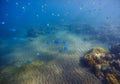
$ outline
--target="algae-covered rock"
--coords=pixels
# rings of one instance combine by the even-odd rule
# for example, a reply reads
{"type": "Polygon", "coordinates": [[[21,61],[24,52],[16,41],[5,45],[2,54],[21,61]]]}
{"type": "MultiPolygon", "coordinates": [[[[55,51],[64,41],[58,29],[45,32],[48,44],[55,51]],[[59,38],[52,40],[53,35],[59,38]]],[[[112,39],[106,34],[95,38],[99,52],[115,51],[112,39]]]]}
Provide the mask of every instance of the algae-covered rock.
{"type": "Polygon", "coordinates": [[[95,61],[93,57],[92,59],[92,55],[86,55],[84,58],[86,62],[88,65],[88,66],[93,67],[95,64],[96,66],[96,61],[95,61]]]}
{"type": "Polygon", "coordinates": [[[116,78],[113,74],[107,74],[106,79],[107,80],[107,84],[119,84],[118,80],[116,78]]]}
{"type": "Polygon", "coordinates": [[[100,53],[106,53],[107,52],[104,48],[98,47],[96,48],[94,48],[90,51],[97,53],[97,52],[100,53]]]}
{"type": "Polygon", "coordinates": [[[88,65],[88,66],[92,67],[96,65],[97,64],[98,64],[100,58],[105,57],[105,56],[107,53],[107,51],[105,49],[101,48],[94,48],[90,50],[89,53],[84,56],[84,58],[86,62],[88,65]]]}
{"type": "Polygon", "coordinates": [[[120,80],[120,66],[119,51],[119,46],[113,46],[110,50],[110,52],[107,52],[105,49],[101,48],[94,48],[92,49],[83,57],[85,62],[86,62],[87,65],[91,68],[93,72],[99,79],[107,81],[107,84],[119,84],[118,80],[119,82],[120,80]]]}
{"type": "Polygon", "coordinates": [[[120,60],[120,44],[116,45],[115,45],[110,48],[110,53],[115,54],[113,55],[117,55],[117,56],[120,60]]]}
{"type": "Polygon", "coordinates": [[[114,66],[119,72],[120,70],[120,60],[115,60],[112,62],[112,66],[114,66]]]}

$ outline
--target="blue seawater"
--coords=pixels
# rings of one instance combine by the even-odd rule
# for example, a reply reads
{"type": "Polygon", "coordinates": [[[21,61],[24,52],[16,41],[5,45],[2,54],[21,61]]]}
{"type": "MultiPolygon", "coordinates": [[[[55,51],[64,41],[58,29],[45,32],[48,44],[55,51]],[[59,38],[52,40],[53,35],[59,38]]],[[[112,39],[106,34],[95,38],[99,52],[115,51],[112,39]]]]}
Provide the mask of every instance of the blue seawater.
{"type": "MultiPolygon", "coordinates": [[[[14,65],[13,63],[20,61],[20,64],[22,64],[21,62],[29,64],[32,64],[32,60],[33,61],[39,60],[42,63],[52,63],[52,61],[58,59],[62,60],[66,56],[65,60],[71,56],[73,55],[73,61],[75,56],[76,57],[82,55],[90,49],[94,47],[103,47],[108,50],[110,45],[111,46],[116,44],[120,44],[120,0],[0,0],[0,70],[4,67],[10,65],[14,65]]],[[[63,62],[58,62],[61,63],[63,62]]]]}

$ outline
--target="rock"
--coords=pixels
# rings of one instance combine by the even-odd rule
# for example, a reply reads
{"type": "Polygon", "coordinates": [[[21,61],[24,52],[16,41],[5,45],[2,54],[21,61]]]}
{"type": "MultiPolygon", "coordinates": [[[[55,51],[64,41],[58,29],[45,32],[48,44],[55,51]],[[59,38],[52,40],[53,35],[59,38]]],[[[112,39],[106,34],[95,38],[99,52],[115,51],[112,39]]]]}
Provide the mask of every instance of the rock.
{"type": "Polygon", "coordinates": [[[118,56],[120,60],[120,44],[117,45],[115,45],[110,48],[110,53],[111,53],[117,56],[117,58],[118,56]]]}
{"type": "Polygon", "coordinates": [[[109,69],[109,64],[101,64],[101,70],[104,71],[109,69]]]}
{"type": "Polygon", "coordinates": [[[120,71],[120,60],[115,60],[112,62],[112,66],[116,68],[116,69],[120,71]]]}
{"type": "Polygon", "coordinates": [[[88,65],[88,66],[92,67],[96,65],[97,64],[98,64],[100,58],[104,57],[106,55],[107,51],[102,48],[92,48],[94,49],[90,50],[88,54],[84,56],[84,58],[86,62],[88,65]]]}
{"type": "Polygon", "coordinates": [[[91,53],[94,57],[95,58],[100,59],[102,57],[106,57],[104,56],[108,53],[107,52],[105,49],[98,47],[96,48],[94,48],[90,51],[91,53]]]}
{"type": "Polygon", "coordinates": [[[95,64],[96,66],[96,61],[95,61],[93,57],[92,59],[92,55],[86,55],[84,58],[88,66],[93,67],[95,64]]]}
{"type": "Polygon", "coordinates": [[[101,48],[94,48],[89,51],[83,58],[87,65],[91,68],[93,72],[99,79],[104,80],[108,83],[106,84],[119,84],[118,80],[119,82],[120,80],[120,57],[118,56],[119,54],[119,46],[113,46],[112,48],[111,46],[110,52],[107,52],[105,49],[101,48]]]}
{"type": "Polygon", "coordinates": [[[105,60],[112,60],[113,58],[114,57],[110,54],[108,54],[105,56],[105,60]]]}
{"type": "Polygon", "coordinates": [[[95,66],[96,70],[101,70],[102,67],[101,64],[96,64],[95,66]]]}
{"type": "Polygon", "coordinates": [[[101,70],[102,68],[103,67],[99,64],[96,64],[95,67],[95,74],[99,79],[103,79],[104,75],[101,70]]]}
{"type": "Polygon", "coordinates": [[[35,28],[32,28],[28,30],[27,33],[27,37],[37,37],[41,34],[40,30],[35,28]]]}

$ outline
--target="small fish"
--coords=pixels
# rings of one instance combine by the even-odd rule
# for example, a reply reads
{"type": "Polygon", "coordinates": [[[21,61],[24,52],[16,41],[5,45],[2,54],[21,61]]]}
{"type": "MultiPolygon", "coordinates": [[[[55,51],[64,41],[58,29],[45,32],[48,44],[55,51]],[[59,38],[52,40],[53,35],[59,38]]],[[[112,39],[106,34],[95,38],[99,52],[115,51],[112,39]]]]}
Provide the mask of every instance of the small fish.
{"type": "Polygon", "coordinates": [[[31,61],[30,59],[26,61],[27,64],[31,64],[32,63],[32,59],[31,61]]]}
{"type": "Polygon", "coordinates": [[[69,50],[69,47],[68,46],[64,46],[63,48],[65,51],[69,50]]]}
{"type": "Polygon", "coordinates": [[[56,45],[60,44],[60,40],[54,40],[54,44],[58,44],[56,45]]]}

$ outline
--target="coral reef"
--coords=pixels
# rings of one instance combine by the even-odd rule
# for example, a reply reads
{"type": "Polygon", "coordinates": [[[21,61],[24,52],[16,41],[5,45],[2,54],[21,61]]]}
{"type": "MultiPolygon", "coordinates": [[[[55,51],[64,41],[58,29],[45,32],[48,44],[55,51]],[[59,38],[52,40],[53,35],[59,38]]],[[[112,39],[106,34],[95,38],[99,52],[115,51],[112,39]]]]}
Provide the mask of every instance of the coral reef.
{"type": "Polygon", "coordinates": [[[94,49],[90,50],[88,54],[84,56],[84,58],[86,62],[88,65],[88,66],[93,67],[95,67],[93,66],[97,64],[101,61],[103,60],[98,60],[101,58],[105,56],[107,52],[108,51],[106,51],[102,48],[92,48],[94,49]]]}
{"type": "Polygon", "coordinates": [[[120,45],[116,45],[112,47],[111,46],[110,52],[109,52],[102,48],[94,48],[89,51],[83,58],[88,67],[90,67],[91,71],[100,79],[103,80],[108,84],[119,84],[120,82],[120,55],[119,57],[120,49],[120,45]]]}

